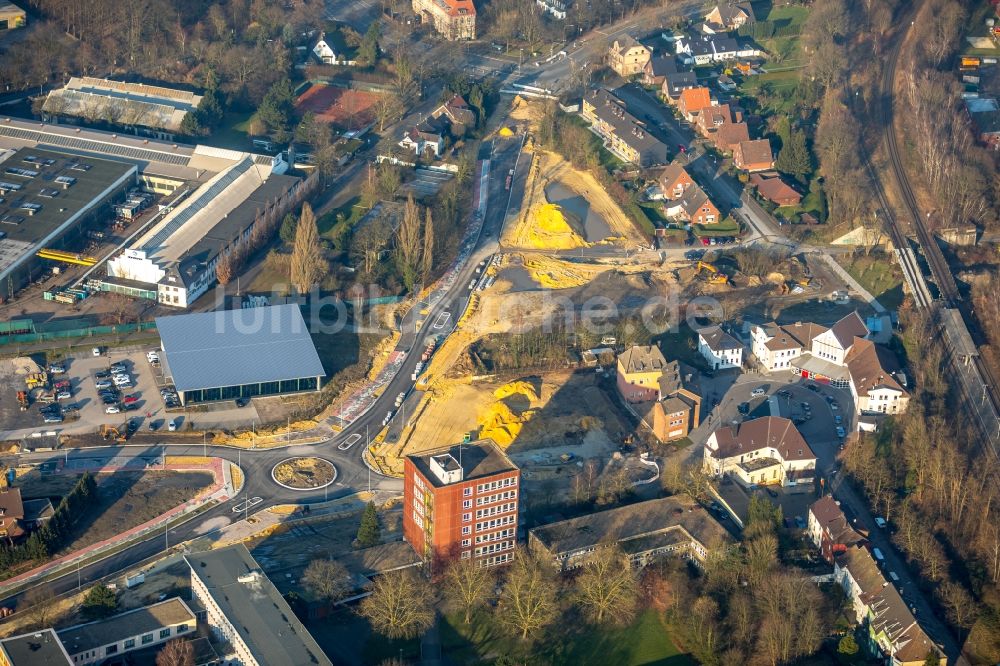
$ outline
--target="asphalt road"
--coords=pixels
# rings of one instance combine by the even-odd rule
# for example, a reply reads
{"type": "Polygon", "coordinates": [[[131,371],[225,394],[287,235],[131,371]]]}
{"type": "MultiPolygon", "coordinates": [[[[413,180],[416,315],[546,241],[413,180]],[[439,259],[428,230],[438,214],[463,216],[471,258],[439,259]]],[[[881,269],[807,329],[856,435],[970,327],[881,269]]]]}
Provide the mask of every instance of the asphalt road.
{"type": "MultiPolygon", "coordinates": [[[[490,157],[484,223],[472,254],[459,271],[450,289],[434,303],[414,334],[402,336],[397,350],[407,353],[401,368],[370,409],[334,437],[320,444],[291,446],[287,448],[248,450],[206,445],[120,446],[58,452],[27,454],[18,457],[21,462],[72,461],[84,458],[105,460],[122,455],[157,460],[166,454],[220,457],[239,465],[244,472],[245,484],[239,497],[215,507],[162,535],[151,537],[103,560],[70,572],[45,584],[55,595],[70,591],[80,585],[122,571],[166,550],[170,543],[176,544],[211,532],[276,504],[294,503],[305,504],[332,499],[368,488],[399,492],[402,488],[401,480],[382,477],[368,468],[360,458],[366,447],[365,437],[381,429],[386,412],[394,408],[395,395],[413,390],[412,373],[428,336],[449,333],[467,305],[471,292],[468,287],[480,262],[492,256],[496,249],[510,195],[505,186],[506,174],[515,166],[522,142],[519,137],[484,145],[480,157],[490,157]],[[272,481],[271,469],[282,460],[295,455],[313,455],[329,460],[337,467],[338,477],[334,484],[323,491],[303,492],[286,489],[272,481]],[[234,514],[232,508],[250,496],[264,500],[244,513],[234,514]],[[435,320],[442,311],[452,314],[448,328],[434,329],[435,320]],[[355,436],[361,435],[348,450],[337,448],[355,436]]],[[[413,330],[414,322],[423,306],[415,306],[404,320],[402,330],[413,330]]],[[[21,595],[0,599],[0,606],[15,606],[21,595]]]]}

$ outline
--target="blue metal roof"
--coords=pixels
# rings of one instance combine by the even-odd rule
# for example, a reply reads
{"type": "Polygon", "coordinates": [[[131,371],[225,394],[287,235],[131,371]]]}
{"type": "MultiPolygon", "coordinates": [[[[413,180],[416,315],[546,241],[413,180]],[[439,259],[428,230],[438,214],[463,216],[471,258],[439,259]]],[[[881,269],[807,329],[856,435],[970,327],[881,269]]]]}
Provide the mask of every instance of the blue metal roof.
{"type": "Polygon", "coordinates": [[[158,317],[156,323],[170,373],[177,391],[184,391],[301,378],[326,376],[298,304],[286,304],[277,306],[158,317]]]}

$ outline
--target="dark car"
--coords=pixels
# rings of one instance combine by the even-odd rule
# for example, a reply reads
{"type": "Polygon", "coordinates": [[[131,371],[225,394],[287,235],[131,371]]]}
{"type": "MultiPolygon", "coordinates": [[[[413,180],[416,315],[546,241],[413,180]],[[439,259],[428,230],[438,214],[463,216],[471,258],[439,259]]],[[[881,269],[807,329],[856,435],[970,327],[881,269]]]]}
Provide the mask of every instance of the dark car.
{"type": "Polygon", "coordinates": [[[738,410],[740,414],[745,415],[749,414],[750,408],[750,404],[747,402],[743,402],[738,405],[738,410]]]}
{"type": "Polygon", "coordinates": [[[237,408],[242,408],[249,404],[250,401],[249,398],[242,397],[235,400],[235,404],[237,408]]]}

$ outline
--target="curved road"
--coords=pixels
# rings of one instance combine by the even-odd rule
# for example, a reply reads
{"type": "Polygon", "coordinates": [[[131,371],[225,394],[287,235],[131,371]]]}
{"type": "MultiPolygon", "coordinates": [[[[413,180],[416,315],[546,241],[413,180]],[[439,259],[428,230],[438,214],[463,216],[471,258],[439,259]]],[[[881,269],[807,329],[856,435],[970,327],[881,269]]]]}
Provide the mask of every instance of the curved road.
{"type": "MultiPolygon", "coordinates": [[[[368,489],[401,492],[402,482],[371,471],[362,460],[366,435],[378,433],[387,411],[392,410],[397,393],[411,391],[415,383],[411,376],[427,340],[433,335],[449,335],[467,305],[470,297],[469,281],[478,276],[476,267],[496,251],[508,205],[523,194],[517,183],[511,192],[505,189],[506,174],[516,166],[522,139],[516,138],[482,144],[479,158],[490,165],[484,193],[486,207],[482,230],[473,243],[472,254],[457,273],[451,286],[433,303],[419,303],[412,308],[400,326],[404,332],[396,350],[407,354],[397,374],[382,390],[381,395],[367,411],[345,427],[340,433],[321,443],[268,449],[250,450],[221,446],[190,444],[149,446],[127,445],[21,455],[20,460],[33,462],[56,461],[96,464],[100,461],[123,455],[152,462],[161,460],[164,455],[216,456],[240,465],[246,482],[238,498],[217,505],[167,532],[150,537],[116,554],[43,583],[57,595],[131,567],[166,550],[169,545],[205,535],[276,504],[307,504],[333,499],[368,489]],[[317,455],[334,462],[338,473],[336,482],[325,489],[312,492],[293,491],[280,486],[271,479],[271,468],[280,461],[296,455],[317,455]],[[260,497],[263,501],[242,514],[234,514],[233,508],[249,497],[260,497]],[[432,328],[438,315],[445,312],[452,313],[447,326],[439,329],[432,328]],[[354,442],[345,451],[338,448],[350,441],[354,442]],[[419,313],[425,307],[430,311],[423,317],[419,313]],[[415,331],[417,319],[423,321],[415,331]]],[[[22,594],[0,599],[0,606],[15,606],[22,594]]]]}

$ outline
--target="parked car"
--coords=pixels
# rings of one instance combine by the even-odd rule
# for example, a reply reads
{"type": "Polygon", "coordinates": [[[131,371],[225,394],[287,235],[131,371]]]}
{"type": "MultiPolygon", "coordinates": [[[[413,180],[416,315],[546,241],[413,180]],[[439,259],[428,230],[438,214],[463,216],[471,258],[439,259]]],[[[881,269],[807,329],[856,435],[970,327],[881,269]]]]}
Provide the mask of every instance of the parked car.
{"type": "Polygon", "coordinates": [[[116,405],[110,405],[105,408],[105,413],[110,414],[117,414],[121,412],[120,408],[116,405]]]}
{"type": "Polygon", "coordinates": [[[95,384],[96,388],[100,389],[104,389],[112,387],[113,383],[109,380],[105,379],[100,379],[95,384]]]}
{"type": "Polygon", "coordinates": [[[101,356],[102,354],[102,348],[100,347],[94,347],[92,350],[92,356],[97,357],[101,356]]]}
{"type": "Polygon", "coordinates": [[[841,425],[843,421],[843,419],[841,415],[838,414],[834,416],[834,421],[836,425],[841,425]]]}
{"type": "Polygon", "coordinates": [[[880,516],[875,516],[874,519],[875,522],[878,527],[884,529],[887,525],[887,521],[880,516]]]}
{"type": "Polygon", "coordinates": [[[49,366],[49,372],[52,374],[66,374],[66,366],[59,364],[53,364],[49,366]]]}
{"type": "Polygon", "coordinates": [[[747,415],[750,410],[750,406],[748,402],[743,402],[738,405],[738,412],[743,415],[747,415]]]}
{"type": "Polygon", "coordinates": [[[122,403],[125,405],[130,405],[134,404],[138,402],[138,398],[137,398],[133,396],[128,396],[123,399],[122,403]]]}
{"type": "Polygon", "coordinates": [[[103,370],[95,372],[95,379],[107,379],[112,376],[110,371],[103,370]]]}
{"type": "Polygon", "coordinates": [[[173,419],[168,422],[168,431],[172,431],[170,432],[176,431],[177,427],[177,423],[175,419],[173,419]]]}
{"type": "Polygon", "coordinates": [[[766,391],[763,387],[760,387],[753,389],[751,393],[752,396],[760,396],[765,395],[766,391]]]}
{"type": "Polygon", "coordinates": [[[69,399],[73,398],[71,392],[67,391],[59,391],[61,392],[57,393],[56,398],[60,400],[69,399]]]}
{"type": "Polygon", "coordinates": [[[43,419],[44,423],[61,423],[65,420],[61,415],[54,413],[46,413],[43,419]]]}
{"type": "Polygon", "coordinates": [[[845,438],[846,433],[845,429],[841,426],[837,426],[836,429],[836,433],[837,437],[841,438],[845,438]]]}
{"type": "MultiPolygon", "coordinates": [[[[237,408],[242,408],[249,404],[250,400],[244,397],[235,399],[235,404],[237,408]]],[[[171,393],[169,395],[173,396],[176,394],[171,393]]]]}

